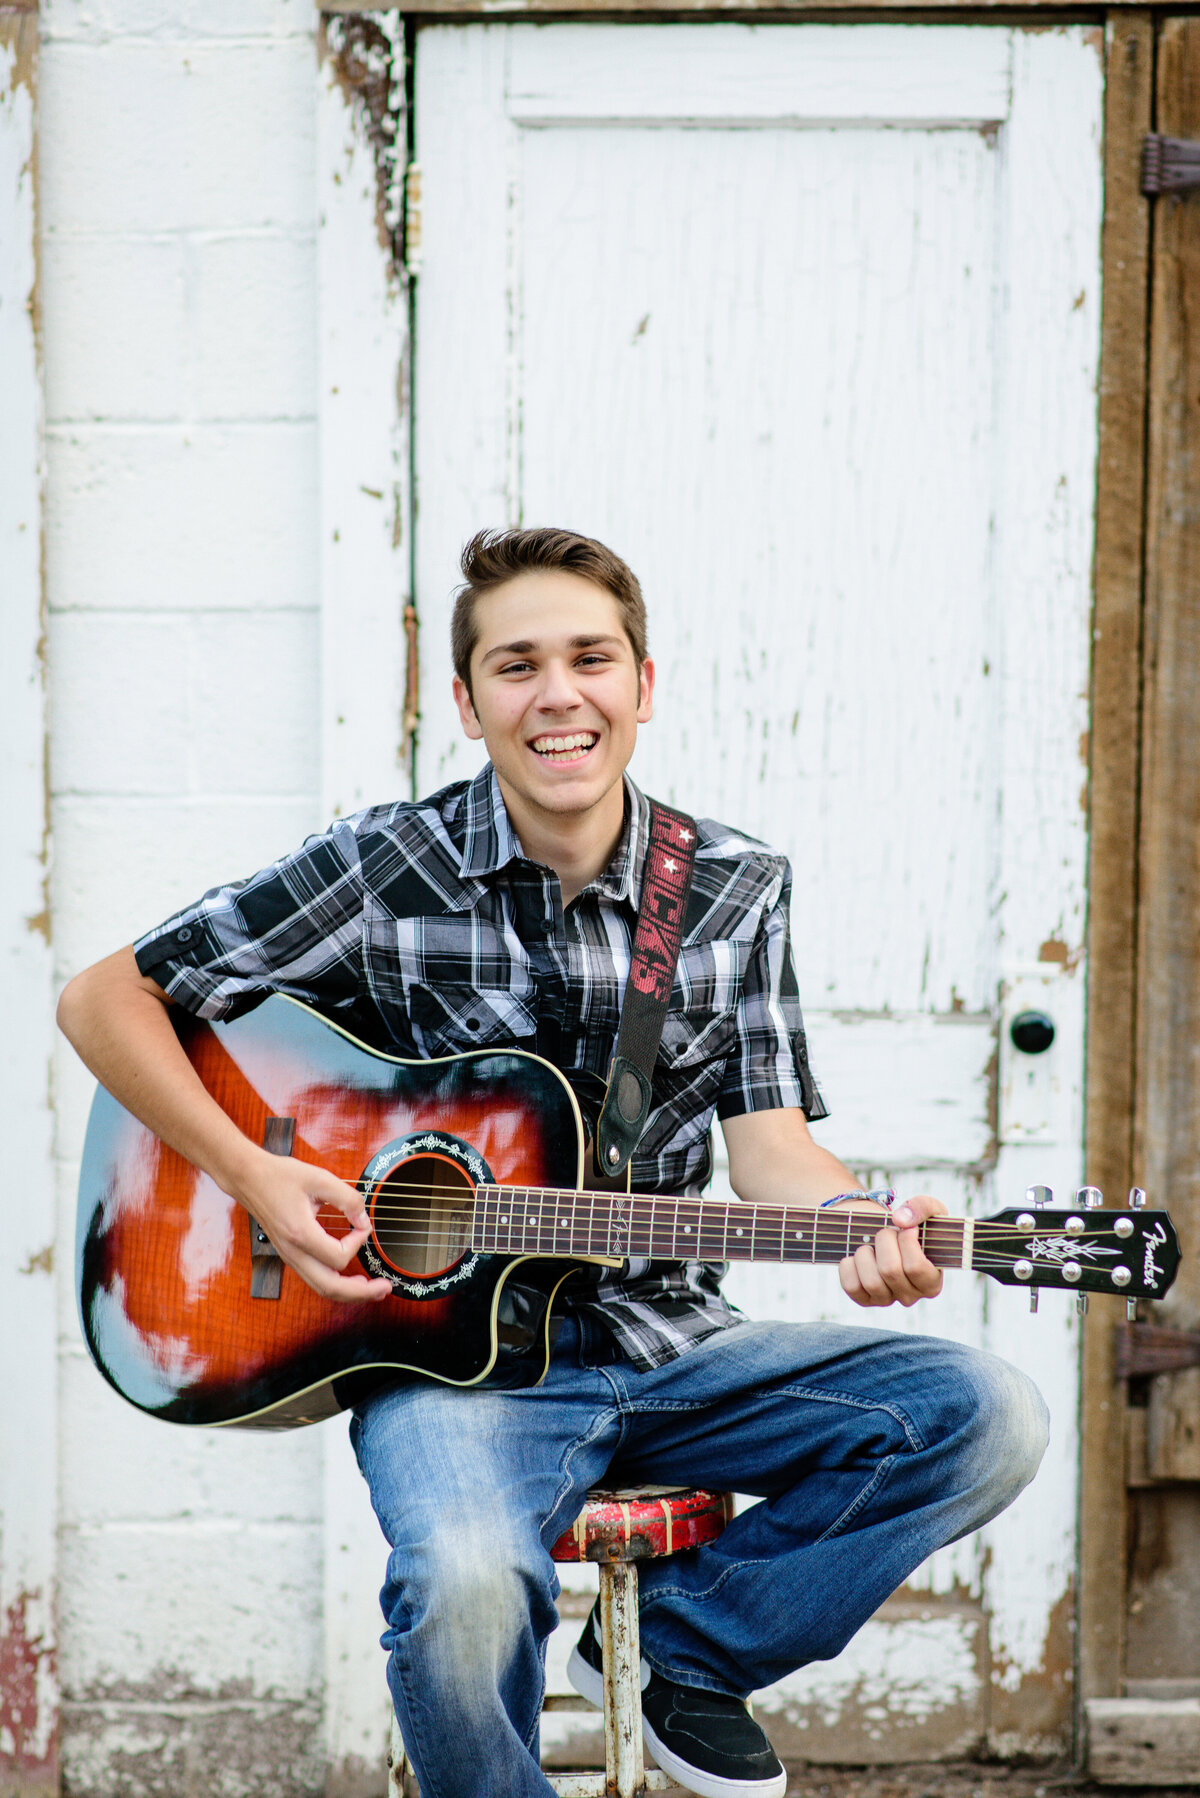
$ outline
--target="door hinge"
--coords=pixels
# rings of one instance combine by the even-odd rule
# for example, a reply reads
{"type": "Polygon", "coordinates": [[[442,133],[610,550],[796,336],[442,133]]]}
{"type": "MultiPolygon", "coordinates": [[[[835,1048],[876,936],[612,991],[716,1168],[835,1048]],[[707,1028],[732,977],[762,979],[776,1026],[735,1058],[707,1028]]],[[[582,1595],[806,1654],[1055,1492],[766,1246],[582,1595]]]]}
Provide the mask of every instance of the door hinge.
{"type": "Polygon", "coordinates": [[[405,270],[410,279],[415,278],[420,270],[422,253],[421,168],[419,163],[413,162],[408,165],[405,176],[405,215],[404,234],[405,270]]]}
{"type": "Polygon", "coordinates": [[[1146,135],[1143,144],[1141,180],[1141,193],[1150,198],[1163,193],[1182,192],[1200,188],[1200,140],[1181,139],[1152,133],[1146,135]]]}
{"type": "Polygon", "coordinates": [[[1115,1378],[1120,1380],[1176,1371],[1200,1363],[1200,1333],[1161,1326],[1137,1323],[1116,1326],[1115,1378]]]}
{"type": "Polygon", "coordinates": [[[402,738],[406,752],[416,730],[420,715],[419,680],[418,617],[415,606],[410,603],[405,606],[403,618],[406,647],[405,697],[402,724],[402,738]]]}

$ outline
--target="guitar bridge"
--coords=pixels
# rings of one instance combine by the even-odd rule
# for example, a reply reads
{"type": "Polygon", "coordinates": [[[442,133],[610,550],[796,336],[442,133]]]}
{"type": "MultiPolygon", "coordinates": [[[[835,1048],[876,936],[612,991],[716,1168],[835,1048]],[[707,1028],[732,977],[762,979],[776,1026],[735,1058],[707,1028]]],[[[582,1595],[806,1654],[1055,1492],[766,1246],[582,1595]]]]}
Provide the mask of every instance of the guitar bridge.
{"type": "MultiPolygon", "coordinates": [[[[277,1250],[254,1217],[247,1212],[251,1246],[251,1298],[277,1301],[280,1297],[283,1265],[277,1250]]],[[[297,1121],[293,1118],[268,1116],[264,1121],[262,1145],[269,1153],[286,1156],[291,1155],[297,1121]]]]}

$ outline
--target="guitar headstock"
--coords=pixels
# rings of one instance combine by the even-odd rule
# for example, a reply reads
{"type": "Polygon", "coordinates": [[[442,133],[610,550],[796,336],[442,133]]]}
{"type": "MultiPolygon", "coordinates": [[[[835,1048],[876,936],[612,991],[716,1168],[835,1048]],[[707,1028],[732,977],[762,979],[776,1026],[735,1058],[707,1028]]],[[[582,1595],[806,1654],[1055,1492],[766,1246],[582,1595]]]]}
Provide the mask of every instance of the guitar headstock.
{"type": "MultiPolygon", "coordinates": [[[[1145,1209],[1145,1194],[1135,1187],[1126,1209],[1107,1209],[1098,1188],[1084,1187],[1076,1193],[1074,1206],[1055,1208],[1049,1187],[1030,1187],[1025,1207],[1007,1209],[975,1225],[972,1264],[1005,1285],[1029,1287],[1034,1310],[1038,1289],[1050,1287],[1085,1295],[1092,1292],[1124,1296],[1132,1306],[1139,1298],[1160,1299],[1172,1285],[1181,1259],[1177,1233],[1167,1212],[1145,1209]]],[[[1086,1296],[1080,1296],[1080,1310],[1086,1309],[1086,1296]]]]}

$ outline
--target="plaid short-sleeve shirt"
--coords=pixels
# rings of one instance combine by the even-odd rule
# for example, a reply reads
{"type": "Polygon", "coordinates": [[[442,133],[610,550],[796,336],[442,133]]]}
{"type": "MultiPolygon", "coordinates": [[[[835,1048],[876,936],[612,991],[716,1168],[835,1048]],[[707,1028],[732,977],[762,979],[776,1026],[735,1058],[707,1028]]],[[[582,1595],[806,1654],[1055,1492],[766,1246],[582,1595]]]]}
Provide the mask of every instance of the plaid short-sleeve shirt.
{"type": "MultiPolygon", "coordinates": [[[[649,826],[648,801],[627,778],[625,830],[609,867],[564,911],[557,876],[523,856],[491,767],[471,781],[452,784],[423,801],[374,807],[342,820],[250,878],[214,889],[136,942],[137,966],[186,1009],[211,1020],[233,1017],[276,992],[300,998],[379,1049],[409,1057],[434,1057],[487,1047],[528,1049],[555,1063],[577,1087],[601,1091],[613,1050],[631,955],[649,826]]],[[[786,859],[721,824],[699,819],[694,881],[675,984],[654,1076],[652,1110],[631,1168],[635,1191],[695,1192],[707,1177],[712,1119],[794,1105],[812,1119],[827,1115],[810,1070],[789,940],[790,871],[786,859]]],[[[573,1304],[596,1318],[637,1366],[657,1366],[740,1318],[719,1292],[720,1266],[636,1260],[581,1289],[573,1304]]]]}

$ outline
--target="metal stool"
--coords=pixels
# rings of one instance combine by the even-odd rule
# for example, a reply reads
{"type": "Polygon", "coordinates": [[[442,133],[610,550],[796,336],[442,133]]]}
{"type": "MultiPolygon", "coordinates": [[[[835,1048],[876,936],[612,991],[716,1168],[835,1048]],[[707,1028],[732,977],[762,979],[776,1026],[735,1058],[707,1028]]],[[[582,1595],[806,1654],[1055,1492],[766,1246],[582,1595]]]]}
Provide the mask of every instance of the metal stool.
{"type": "MultiPolygon", "coordinates": [[[[546,1774],[550,1785],[561,1798],[643,1798],[644,1793],[681,1791],[662,1771],[644,1768],[641,1707],[640,1662],[636,1562],[699,1546],[719,1536],[732,1514],[732,1496],[691,1488],[645,1487],[615,1490],[593,1489],[576,1523],[555,1542],[550,1554],[558,1562],[588,1561],[598,1564],[604,1688],[605,1771],[546,1774]]],[[[393,1714],[389,1768],[388,1798],[420,1798],[393,1714]]],[[[585,1700],[548,1698],[546,1709],[588,1708],[585,1700]]]]}

